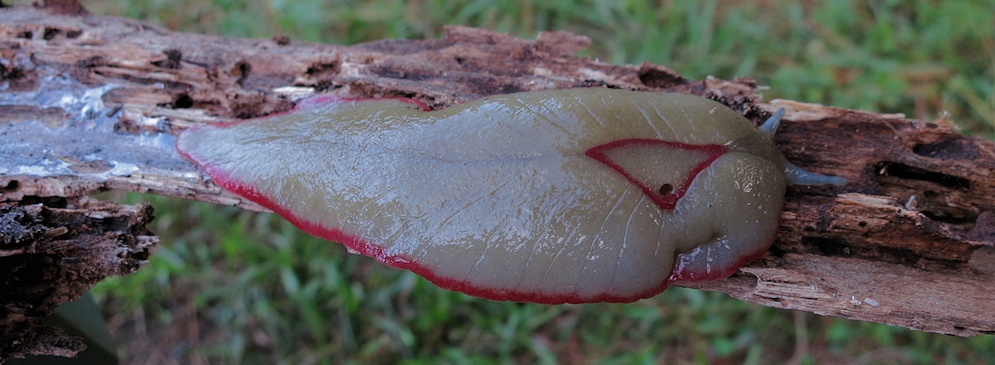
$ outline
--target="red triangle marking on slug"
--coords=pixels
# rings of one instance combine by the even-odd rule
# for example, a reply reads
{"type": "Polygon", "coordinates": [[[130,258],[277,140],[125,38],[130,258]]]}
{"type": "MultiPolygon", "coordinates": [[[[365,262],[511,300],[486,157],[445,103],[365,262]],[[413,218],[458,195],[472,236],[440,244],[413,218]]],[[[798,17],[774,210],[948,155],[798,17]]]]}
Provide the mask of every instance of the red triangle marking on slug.
{"type": "Polygon", "coordinates": [[[727,148],[723,146],[714,144],[698,145],[652,139],[623,139],[602,144],[591,148],[586,151],[586,155],[615,170],[641,189],[646,196],[664,210],[673,210],[679,199],[685,195],[694,178],[720,156],[727,152],[727,148]],[[669,188],[662,191],[657,185],[661,181],[650,181],[646,175],[633,170],[630,161],[623,161],[626,152],[648,152],[654,150],[659,153],[649,156],[636,156],[641,158],[658,157],[653,159],[654,169],[659,164],[659,169],[686,169],[686,172],[676,171],[670,172],[684,177],[678,177],[674,184],[664,181],[669,188]],[[674,163],[679,159],[685,159],[680,163],[674,163]]]}

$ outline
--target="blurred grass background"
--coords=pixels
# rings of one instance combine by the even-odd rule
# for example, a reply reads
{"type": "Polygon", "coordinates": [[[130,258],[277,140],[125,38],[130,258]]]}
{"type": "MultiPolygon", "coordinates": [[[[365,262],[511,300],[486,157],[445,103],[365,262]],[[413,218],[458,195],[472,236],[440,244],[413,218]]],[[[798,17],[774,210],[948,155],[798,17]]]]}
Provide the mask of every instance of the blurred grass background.
{"type": "MultiPolygon", "coordinates": [[[[684,364],[852,363],[984,364],[995,354],[995,337],[959,338],[755,306],[720,295],[675,287],[654,298],[624,305],[602,304],[550,306],[492,302],[442,290],[409,272],[389,269],[368,258],[347,254],[341,246],[307,236],[276,216],[150,196],[128,195],[124,200],[153,202],[158,216],[152,229],[163,239],[148,265],[132,276],[111,279],[93,289],[130,363],[357,364],[531,363],[684,364]]],[[[991,1],[853,1],[807,2],[751,0],[737,2],[605,0],[570,1],[398,0],[343,1],[291,0],[106,0],[82,1],[92,13],[142,19],[174,30],[238,37],[270,37],[283,34],[295,40],[349,45],[384,38],[439,38],[443,24],[460,24],[490,29],[532,39],[540,30],[566,30],[591,37],[594,43],[583,55],[615,63],[661,63],[692,79],[749,75],[771,88],[765,96],[894,113],[932,121],[945,112],[966,133],[991,138],[995,135],[995,10],[991,1]]]]}

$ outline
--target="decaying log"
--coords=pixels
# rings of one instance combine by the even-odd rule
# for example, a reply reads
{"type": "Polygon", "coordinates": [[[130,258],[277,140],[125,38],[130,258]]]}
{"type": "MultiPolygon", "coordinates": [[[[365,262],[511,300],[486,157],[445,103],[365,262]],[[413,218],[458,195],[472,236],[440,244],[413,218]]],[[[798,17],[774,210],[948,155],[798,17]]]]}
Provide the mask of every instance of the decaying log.
{"type": "MultiPolygon", "coordinates": [[[[189,126],[259,116],[288,109],[302,96],[315,92],[354,97],[411,97],[437,109],[493,94],[553,88],[598,87],[690,93],[714,98],[758,122],[779,106],[788,111],[777,141],[791,162],[812,171],[845,176],[850,182],[844,187],[790,187],[779,238],[768,255],[725,280],[694,285],[764,305],[965,336],[995,332],[995,289],[991,284],[995,270],[995,143],[961,135],[946,124],[781,100],[760,103],[755,82],[749,79],[689,81],[666,67],[651,64],[613,65],[573,56],[590,42],[585,37],[562,32],[540,33],[536,40],[524,40],[479,29],[449,27],[441,40],[388,40],[351,46],[300,43],[282,38],[250,40],[177,33],[127,19],[86,15],[61,15],[29,7],[0,8],[0,198],[6,209],[28,211],[67,209],[92,219],[94,210],[80,198],[110,189],[153,193],[259,210],[263,208],[218,188],[173,150],[175,135],[189,126]]],[[[56,239],[77,254],[87,242],[73,225],[54,222],[49,214],[32,223],[44,227],[31,236],[56,239]]],[[[136,236],[129,258],[137,260],[154,239],[137,228],[86,224],[87,228],[136,236]]],[[[22,302],[37,298],[2,281],[3,304],[22,302]]],[[[4,265],[30,265],[31,254],[0,247],[4,265]]],[[[47,301],[70,300],[80,292],[53,275],[46,285],[65,294],[47,301]]],[[[147,208],[118,207],[130,223],[141,224],[150,217],[147,208]]],[[[94,253],[94,265],[108,259],[94,253]]],[[[7,313],[0,323],[13,323],[7,313]]]]}
{"type": "Polygon", "coordinates": [[[146,226],[152,218],[151,208],[147,203],[136,206],[123,206],[97,200],[79,199],[69,205],[66,199],[50,199],[43,203],[0,203],[0,294],[0,359],[30,355],[71,355],[85,348],[78,338],[65,335],[61,329],[39,324],[36,319],[49,315],[56,306],[76,299],[98,282],[112,275],[122,275],[134,272],[149,257],[149,250],[157,241],[146,226]]]}

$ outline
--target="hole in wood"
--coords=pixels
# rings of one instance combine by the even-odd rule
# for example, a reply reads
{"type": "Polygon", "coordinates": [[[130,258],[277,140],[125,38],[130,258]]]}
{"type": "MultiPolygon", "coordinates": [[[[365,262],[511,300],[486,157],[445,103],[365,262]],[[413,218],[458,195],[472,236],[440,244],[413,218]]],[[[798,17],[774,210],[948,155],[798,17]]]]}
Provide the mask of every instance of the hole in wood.
{"type": "Polygon", "coordinates": [[[944,223],[953,224],[968,224],[974,222],[977,216],[969,215],[960,214],[963,212],[953,211],[947,211],[939,209],[935,209],[935,206],[928,205],[918,211],[931,220],[944,223]]]}
{"type": "Polygon", "coordinates": [[[194,103],[193,99],[189,95],[185,93],[177,94],[172,105],[174,109],[186,109],[192,107],[194,103]]]}
{"type": "Polygon", "coordinates": [[[61,30],[57,28],[47,27],[46,27],[43,34],[42,38],[47,41],[51,41],[61,33],[61,30]]]}
{"type": "Polygon", "coordinates": [[[7,192],[11,192],[16,191],[19,187],[19,181],[17,180],[11,180],[4,186],[3,191],[7,192]]]}
{"type": "Polygon", "coordinates": [[[168,49],[162,52],[167,58],[164,60],[153,61],[152,64],[158,67],[170,69],[179,69],[181,65],[182,55],[181,51],[176,49],[168,49]]]}
{"type": "Polygon", "coordinates": [[[968,179],[927,170],[895,162],[881,162],[876,165],[874,169],[880,175],[893,177],[903,179],[926,181],[936,183],[952,189],[965,190],[969,190],[971,186],[968,179]]]}
{"type": "Polygon", "coordinates": [[[966,160],[977,158],[979,154],[977,146],[966,139],[960,138],[956,138],[950,140],[933,143],[916,144],[912,149],[914,153],[921,156],[933,158],[966,160]]]}
{"type": "Polygon", "coordinates": [[[337,74],[340,67],[340,64],[338,60],[333,60],[335,61],[317,62],[312,64],[305,72],[309,75],[323,75],[321,74],[333,75],[337,74]]]}
{"type": "Polygon", "coordinates": [[[657,68],[649,67],[639,71],[638,77],[641,83],[652,88],[665,88],[674,86],[682,82],[681,77],[657,68]]]}
{"type": "Polygon", "coordinates": [[[839,257],[840,256],[844,257],[851,256],[852,252],[850,247],[839,241],[834,239],[819,237],[807,237],[802,240],[802,244],[814,246],[818,252],[825,256],[839,257]]]}

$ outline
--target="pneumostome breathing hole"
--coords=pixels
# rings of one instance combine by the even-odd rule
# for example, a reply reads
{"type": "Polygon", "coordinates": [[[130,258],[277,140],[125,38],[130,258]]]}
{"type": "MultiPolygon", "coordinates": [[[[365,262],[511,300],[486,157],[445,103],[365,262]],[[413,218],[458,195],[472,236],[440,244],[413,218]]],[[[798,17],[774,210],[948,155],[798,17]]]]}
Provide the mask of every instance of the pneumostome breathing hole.
{"type": "Polygon", "coordinates": [[[669,194],[673,192],[673,186],[670,184],[663,184],[659,189],[658,191],[661,195],[665,195],[669,194]]]}

